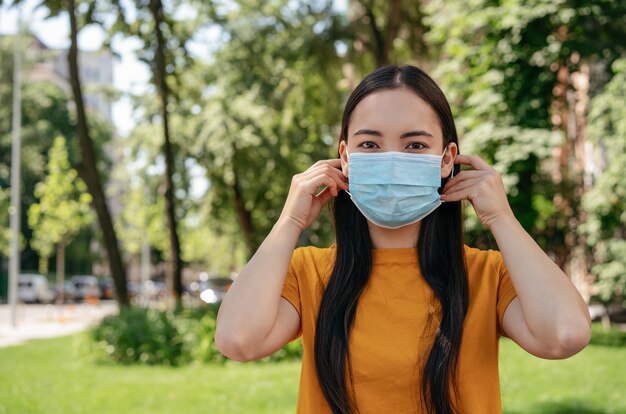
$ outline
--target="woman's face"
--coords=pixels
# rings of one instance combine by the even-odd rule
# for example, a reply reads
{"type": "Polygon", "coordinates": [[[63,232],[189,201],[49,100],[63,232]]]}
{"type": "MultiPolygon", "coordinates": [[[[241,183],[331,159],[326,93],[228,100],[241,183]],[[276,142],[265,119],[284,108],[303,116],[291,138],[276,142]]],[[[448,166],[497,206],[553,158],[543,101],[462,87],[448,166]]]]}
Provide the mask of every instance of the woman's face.
{"type": "MultiPolygon", "coordinates": [[[[356,152],[381,152],[392,151],[419,154],[429,154],[442,155],[445,149],[442,131],[437,116],[431,107],[422,99],[413,92],[405,88],[400,88],[389,90],[384,90],[370,94],[357,104],[350,117],[347,140],[340,143],[339,151],[342,162],[343,175],[348,176],[349,168],[348,154],[356,152]]],[[[442,162],[442,177],[447,177],[452,170],[454,158],[457,153],[457,147],[455,143],[449,143],[442,162]]]]}

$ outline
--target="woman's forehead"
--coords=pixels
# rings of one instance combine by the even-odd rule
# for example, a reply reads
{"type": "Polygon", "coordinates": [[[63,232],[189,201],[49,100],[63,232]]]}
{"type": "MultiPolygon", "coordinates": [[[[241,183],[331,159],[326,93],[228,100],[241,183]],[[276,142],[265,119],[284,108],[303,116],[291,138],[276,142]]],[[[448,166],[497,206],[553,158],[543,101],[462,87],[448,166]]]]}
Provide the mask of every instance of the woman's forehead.
{"type": "Polygon", "coordinates": [[[422,130],[430,133],[433,137],[441,139],[442,135],[440,123],[436,114],[429,104],[413,92],[405,88],[400,88],[391,90],[384,90],[370,94],[358,103],[351,115],[348,130],[350,137],[357,131],[366,129],[380,132],[384,135],[399,136],[407,132],[415,130],[422,130]]]}

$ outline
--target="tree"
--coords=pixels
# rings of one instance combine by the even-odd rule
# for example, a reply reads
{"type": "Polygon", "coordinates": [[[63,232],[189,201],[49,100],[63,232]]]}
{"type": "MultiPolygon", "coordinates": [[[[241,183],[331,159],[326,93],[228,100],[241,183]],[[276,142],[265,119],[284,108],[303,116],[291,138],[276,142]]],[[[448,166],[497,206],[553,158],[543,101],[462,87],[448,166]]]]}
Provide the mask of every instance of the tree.
{"type": "MultiPolygon", "coordinates": [[[[102,185],[103,178],[97,169],[102,160],[98,156],[98,147],[94,139],[94,131],[90,127],[84,103],[78,67],[78,49],[77,40],[79,31],[84,27],[95,22],[98,11],[95,1],[86,0],[80,3],[82,13],[79,22],[75,0],[52,0],[39,2],[38,6],[47,8],[50,17],[58,16],[65,12],[69,14],[70,30],[70,47],[68,55],[69,78],[76,111],[76,134],[78,138],[78,146],[79,159],[73,164],[76,170],[85,183],[92,198],[92,205],[96,213],[108,256],[109,265],[115,284],[118,302],[122,306],[128,306],[129,302],[126,283],[126,274],[111,217],[102,185]]],[[[13,5],[19,4],[23,0],[14,0],[13,5]]],[[[75,147],[71,143],[70,148],[75,147]]],[[[0,5],[4,2],[0,0],[0,5]]]]}
{"type": "Polygon", "coordinates": [[[626,58],[614,62],[612,66],[613,76],[602,92],[595,96],[590,103],[589,126],[589,136],[591,141],[602,150],[595,158],[596,165],[593,186],[583,197],[582,206],[586,214],[586,221],[580,230],[584,236],[595,264],[590,268],[596,279],[596,293],[602,301],[606,303],[626,293],[626,212],[626,189],[623,184],[623,171],[626,164],[626,108],[619,103],[626,94],[626,58]]]}
{"type": "Polygon", "coordinates": [[[144,46],[138,57],[150,66],[152,74],[151,81],[156,88],[159,105],[158,116],[161,123],[161,133],[163,137],[162,152],[164,157],[165,169],[163,176],[163,190],[165,202],[165,216],[168,228],[169,248],[169,276],[170,288],[178,306],[180,306],[183,291],[182,282],[182,269],[183,265],[177,215],[175,179],[177,174],[176,167],[176,149],[170,126],[170,116],[178,97],[175,92],[180,79],[180,74],[189,63],[191,59],[186,50],[186,43],[191,37],[193,27],[177,21],[173,16],[175,12],[168,12],[160,0],[145,0],[134,3],[133,12],[134,18],[130,19],[128,10],[117,1],[111,2],[116,14],[116,20],[109,30],[112,35],[119,33],[126,36],[133,36],[142,42],[144,46]]]}
{"type": "MultiPolygon", "coordinates": [[[[152,67],[160,101],[163,136],[163,153],[165,157],[164,193],[166,205],[166,213],[169,235],[170,246],[171,280],[173,280],[173,291],[179,307],[181,303],[183,290],[182,283],[182,269],[183,265],[181,252],[180,241],[178,234],[174,192],[175,191],[173,179],[174,173],[174,158],[172,142],[170,137],[169,112],[170,91],[166,79],[166,68],[168,64],[166,60],[166,52],[167,44],[163,32],[166,22],[162,0],[150,0],[148,6],[152,16],[156,39],[154,46],[154,56],[152,67]]],[[[168,63],[172,65],[173,61],[168,63]]]]}
{"type": "Polygon", "coordinates": [[[421,66],[429,64],[429,46],[425,40],[424,36],[428,29],[424,21],[423,2],[396,0],[387,1],[373,0],[359,0],[350,2],[348,13],[348,24],[339,34],[348,47],[347,61],[357,66],[362,77],[375,68],[392,63],[419,62],[421,66]]]}
{"type": "Polygon", "coordinates": [[[86,187],[74,169],[70,165],[65,139],[57,136],[52,146],[47,166],[47,174],[46,179],[36,185],[35,195],[38,199],[37,203],[31,205],[28,211],[28,223],[33,232],[32,247],[40,254],[40,271],[47,275],[48,267],[48,260],[56,247],[56,262],[57,284],[59,295],[57,299],[58,303],[63,303],[63,287],[65,268],[65,248],[73,236],[77,234],[81,228],[91,223],[92,219],[90,209],[91,197],[86,191],[86,187]]]}
{"type": "Polygon", "coordinates": [[[0,188],[0,223],[2,223],[0,226],[0,255],[5,256],[9,256],[10,250],[10,230],[8,225],[9,219],[10,196],[9,191],[2,188],[0,188]]]}
{"type": "MultiPolygon", "coordinates": [[[[333,44],[338,18],[332,13],[330,2],[266,2],[261,8],[254,1],[241,1],[234,9],[215,4],[210,18],[220,24],[225,40],[215,54],[212,63],[198,63],[196,69],[185,74],[183,84],[200,91],[199,101],[180,103],[194,115],[175,120],[185,146],[198,163],[206,170],[210,185],[206,200],[209,204],[216,231],[228,232],[235,228],[246,243],[248,257],[252,255],[279,215],[292,176],[317,160],[336,156],[335,138],[340,114],[340,106],[348,86],[342,83],[341,63],[333,44]]],[[[325,215],[302,235],[302,242],[327,243],[333,239],[330,219],[325,215]]]]}
{"type": "MultiPolygon", "coordinates": [[[[44,178],[47,156],[54,137],[60,134],[67,137],[71,132],[71,121],[68,106],[69,99],[66,93],[51,82],[30,82],[26,80],[22,85],[22,153],[21,182],[22,192],[21,203],[22,221],[26,224],[28,207],[35,201],[34,190],[35,185],[44,178]]],[[[13,90],[12,78],[13,64],[13,36],[1,36],[0,41],[0,188],[8,190],[10,181],[11,147],[11,127],[12,107],[11,103],[13,90]]],[[[24,240],[24,250],[21,255],[23,269],[36,268],[37,262],[36,254],[30,247],[31,232],[27,225],[21,226],[24,240]]],[[[23,68],[27,72],[42,58],[41,54],[23,53],[23,68]]],[[[33,50],[33,38],[25,34],[21,40],[25,51],[33,50]]]]}
{"type": "MultiPolygon", "coordinates": [[[[76,170],[85,183],[92,197],[94,206],[103,236],[105,246],[108,253],[109,264],[116,288],[117,298],[120,306],[129,306],[129,300],[126,283],[126,274],[115,231],[97,167],[97,162],[93,140],[91,136],[84,104],[78,66],[78,33],[80,29],[77,21],[75,0],[67,0],[66,9],[69,15],[70,25],[70,36],[71,44],[68,55],[71,87],[76,108],[77,131],[81,157],[81,161],[76,164],[76,170]]],[[[91,24],[96,3],[89,3],[85,17],[84,15],[85,24],[91,24]]],[[[48,5],[55,12],[62,11],[61,4],[48,5]]]]}
{"type": "MultiPolygon", "coordinates": [[[[433,1],[427,5],[428,25],[433,28],[427,37],[439,54],[436,58],[441,62],[435,74],[440,78],[456,110],[458,126],[463,136],[463,147],[487,158],[503,173],[511,204],[522,224],[554,258],[561,267],[566,267],[579,287],[587,267],[584,251],[585,242],[578,231],[585,219],[580,205],[582,194],[588,190],[585,180],[585,155],[588,100],[598,85],[590,84],[589,71],[592,64],[603,78],[603,69],[624,51],[622,40],[625,34],[623,2],[562,1],[558,3],[538,0],[531,3],[516,1],[499,4],[433,1]]],[[[489,247],[491,242],[485,228],[469,227],[479,244],[489,247]]]]}

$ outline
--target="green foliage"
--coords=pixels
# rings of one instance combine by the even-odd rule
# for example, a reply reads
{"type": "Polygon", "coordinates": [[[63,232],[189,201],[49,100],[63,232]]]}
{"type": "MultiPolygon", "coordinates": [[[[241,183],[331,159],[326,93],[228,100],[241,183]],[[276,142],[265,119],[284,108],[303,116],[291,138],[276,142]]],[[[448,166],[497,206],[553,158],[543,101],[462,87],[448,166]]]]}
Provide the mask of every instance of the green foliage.
{"type": "MultiPolygon", "coordinates": [[[[461,139],[461,151],[477,154],[487,159],[503,176],[511,205],[521,223],[548,253],[562,252],[568,238],[574,237],[571,223],[579,217],[579,176],[563,171],[559,174],[555,150],[563,146],[563,135],[553,119],[557,73],[562,68],[571,73],[579,70],[583,62],[610,62],[624,50],[621,39],[626,35],[623,2],[557,1],[535,0],[531,2],[517,0],[501,3],[482,1],[431,1],[426,6],[426,22],[431,29],[425,36],[438,55],[434,57],[439,63],[434,73],[452,104],[461,139]]],[[[470,211],[467,223],[469,239],[479,246],[493,247],[488,234],[470,211]]]]}
{"type": "Polygon", "coordinates": [[[604,300],[610,300],[614,295],[626,292],[626,188],[624,184],[624,165],[626,165],[626,108],[620,104],[626,94],[626,59],[619,59],[612,66],[614,76],[601,93],[593,98],[589,118],[589,137],[601,150],[601,158],[595,161],[601,165],[603,171],[597,175],[593,186],[583,198],[583,207],[587,215],[586,223],[580,230],[586,239],[595,264],[591,270],[597,279],[596,284],[599,296],[604,300]]]}
{"type": "MultiPolygon", "coordinates": [[[[314,5],[298,2],[272,1],[260,8],[251,2],[240,2],[238,8],[217,10],[225,40],[208,66],[198,67],[205,75],[185,83],[196,89],[204,83],[212,86],[204,87],[198,114],[187,128],[180,129],[192,155],[206,171],[212,186],[207,200],[211,207],[211,215],[219,221],[213,224],[219,229],[222,222],[238,224],[247,240],[250,255],[261,242],[279,216],[293,175],[302,171],[318,160],[336,156],[335,140],[345,87],[341,83],[341,64],[331,40],[336,21],[329,12],[330,2],[320,2],[314,5]],[[243,224],[247,219],[251,224],[249,230],[243,224]]],[[[331,226],[328,217],[324,217],[303,235],[303,243],[330,243],[331,226]]]]}
{"type": "Polygon", "coordinates": [[[145,237],[149,244],[166,253],[169,252],[167,234],[163,230],[163,224],[165,215],[164,208],[164,200],[160,197],[150,196],[155,192],[147,179],[143,180],[140,173],[126,181],[125,193],[122,195],[123,209],[116,224],[116,231],[126,251],[130,254],[138,255],[145,237]]]}
{"type": "Polygon", "coordinates": [[[70,166],[64,137],[57,137],[49,153],[46,178],[36,186],[35,191],[38,202],[31,205],[28,212],[28,223],[33,232],[31,243],[34,250],[38,252],[44,265],[39,270],[47,274],[46,259],[52,255],[55,245],[59,243],[64,245],[85,226],[93,220],[90,209],[91,197],[86,191],[86,186],[70,166]]]}
{"type": "Polygon", "coordinates": [[[173,313],[166,311],[162,311],[139,308],[122,309],[118,315],[108,316],[92,331],[92,337],[95,342],[95,349],[103,356],[115,362],[125,364],[137,363],[151,365],[158,364],[175,366],[188,361],[188,354],[185,350],[185,339],[176,324],[173,313]]]}
{"type": "MultiPolygon", "coordinates": [[[[440,50],[440,63],[434,72],[452,104],[461,140],[461,152],[481,155],[502,174],[511,205],[522,225],[531,232],[537,227],[561,223],[551,215],[557,213],[549,208],[555,191],[543,166],[552,156],[553,149],[561,144],[563,136],[550,130],[549,109],[554,76],[550,71],[539,77],[539,70],[528,62],[528,54],[543,47],[536,44],[538,34],[530,30],[530,26],[542,22],[559,7],[550,2],[539,2],[530,8],[514,2],[498,6],[484,2],[472,3],[435,1],[427,6],[427,22],[433,29],[427,33],[427,39],[440,50]],[[533,194],[541,194],[541,199],[533,198],[533,194]]],[[[481,247],[492,247],[488,232],[471,212],[467,218],[468,238],[481,247]]],[[[544,229],[548,232],[561,234],[552,244],[540,239],[542,245],[549,250],[556,244],[562,244],[562,229],[544,229]]]]}
{"type": "MultiPolygon", "coordinates": [[[[54,138],[60,135],[68,138],[68,156],[71,163],[78,158],[78,149],[74,139],[74,128],[70,102],[68,94],[53,82],[32,81],[23,77],[22,91],[21,168],[21,205],[22,223],[27,223],[30,206],[38,201],[35,192],[36,185],[45,179],[49,154],[54,138]]],[[[8,237],[8,218],[2,217],[7,211],[3,203],[8,201],[10,178],[12,114],[12,94],[13,48],[14,36],[0,36],[0,193],[6,194],[6,199],[0,194],[0,213],[0,254],[7,254],[8,246],[4,237],[8,237]]],[[[108,171],[111,163],[105,153],[104,146],[112,135],[111,127],[92,115],[90,118],[93,135],[96,141],[100,171],[108,171]]],[[[56,51],[40,51],[34,47],[35,38],[27,35],[21,38],[21,49],[30,53],[22,53],[23,68],[26,72],[45,59],[50,59],[56,51]]],[[[36,268],[37,258],[31,244],[32,232],[30,227],[22,225],[22,263],[25,268],[36,268]]],[[[84,240],[84,244],[89,244],[91,237],[84,240]]]]}
{"type": "Polygon", "coordinates": [[[598,323],[594,323],[592,326],[592,336],[589,344],[607,346],[622,347],[626,348],[626,331],[621,330],[614,328],[607,332],[603,329],[602,325],[598,323]]]}
{"type": "MultiPolygon", "coordinates": [[[[179,312],[163,311],[154,309],[134,308],[121,311],[118,315],[107,316],[90,334],[94,342],[94,350],[101,358],[122,364],[171,365],[178,365],[192,361],[204,363],[222,363],[227,360],[216,348],[214,340],[218,307],[216,304],[194,309],[187,309],[179,312]]],[[[302,343],[299,339],[288,344],[280,350],[261,360],[265,362],[275,362],[284,360],[302,358],[302,343]]]]}
{"type": "Polygon", "coordinates": [[[9,217],[10,197],[9,190],[7,189],[0,188],[0,255],[8,257],[10,253],[10,236],[9,217]]]}

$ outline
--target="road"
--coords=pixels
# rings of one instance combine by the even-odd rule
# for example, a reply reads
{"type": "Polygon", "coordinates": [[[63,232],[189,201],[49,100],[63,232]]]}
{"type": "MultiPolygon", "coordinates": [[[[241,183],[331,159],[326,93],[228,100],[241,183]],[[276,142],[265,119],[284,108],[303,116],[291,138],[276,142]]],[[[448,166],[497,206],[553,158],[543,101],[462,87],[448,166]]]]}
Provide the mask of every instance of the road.
{"type": "Polygon", "coordinates": [[[11,327],[11,313],[9,305],[0,305],[0,348],[19,344],[34,339],[41,339],[72,334],[81,331],[98,322],[105,316],[117,312],[117,303],[113,301],[104,301],[97,304],[66,304],[60,307],[53,305],[19,304],[17,310],[17,327],[11,327]]]}

